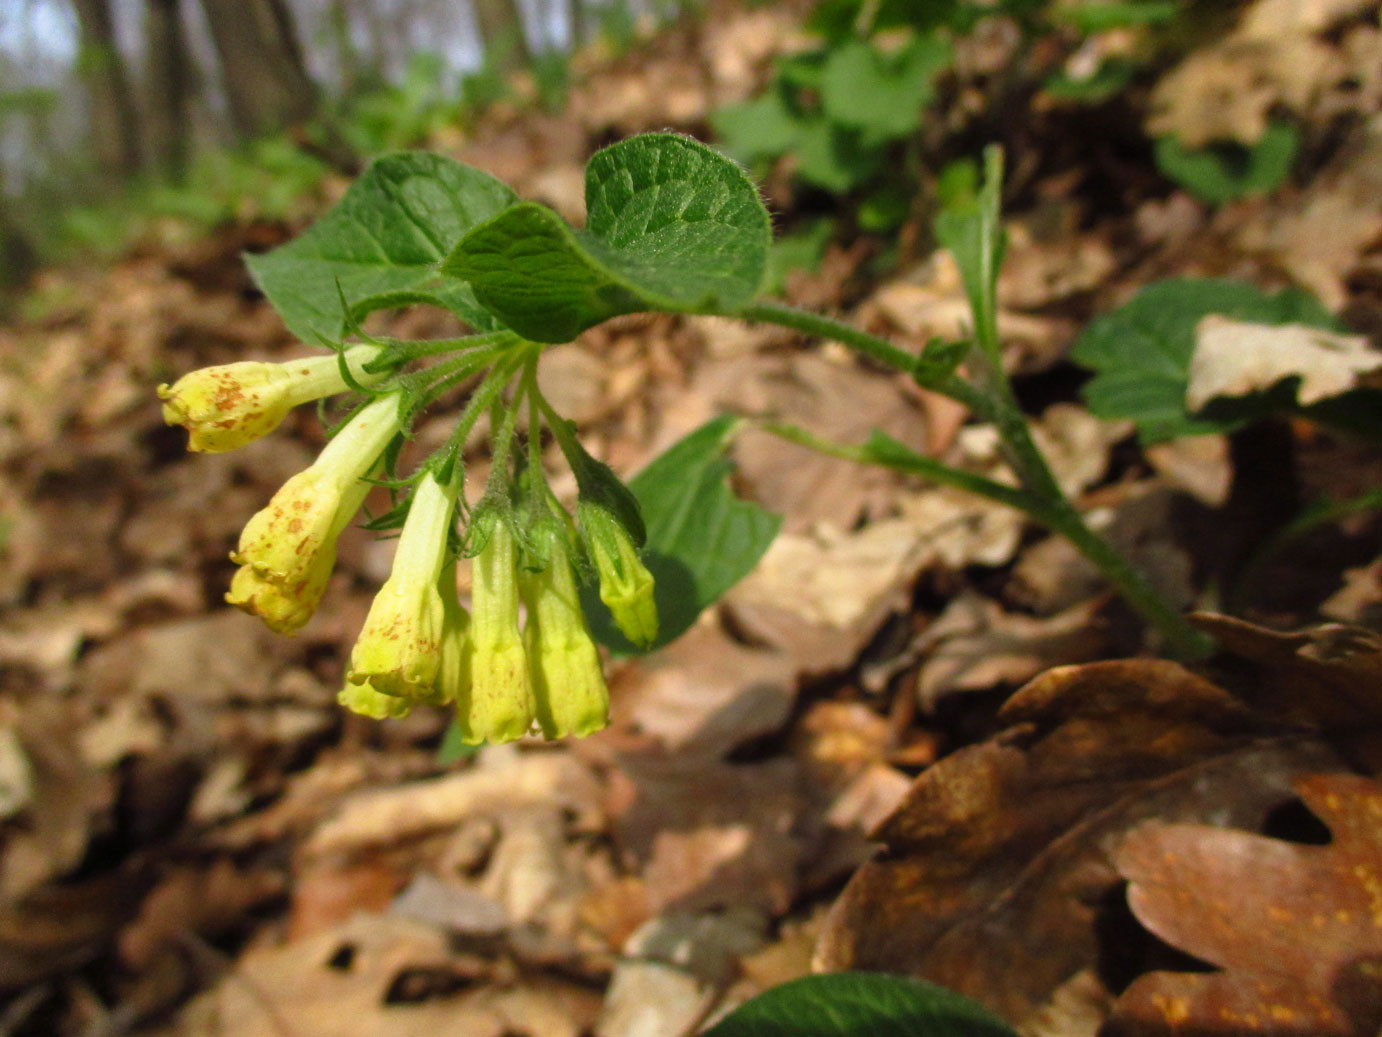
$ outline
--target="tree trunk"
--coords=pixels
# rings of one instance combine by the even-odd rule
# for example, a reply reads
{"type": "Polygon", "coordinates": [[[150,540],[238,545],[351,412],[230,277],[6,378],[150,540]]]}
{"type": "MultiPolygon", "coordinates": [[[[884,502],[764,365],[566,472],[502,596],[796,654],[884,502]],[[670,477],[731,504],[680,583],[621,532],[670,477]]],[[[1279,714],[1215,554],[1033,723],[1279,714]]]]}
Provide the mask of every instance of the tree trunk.
{"type": "Polygon", "coordinates": [[[476,21],[484,48],[486,62],[492,62],[502,72],[509,73],[527,66],[531,61],[531,53],[528,46],[516,0],[472,0],[476,21]]]}
{"type": "Polygon", "coordinates": [[[147,0],[146,37],[148,48],[148,101],[146,126],[149,158],[165,181],[180,182],[185,175],[191,151],[191,112],[192,66],[181,17],[180,0],[147,0]]]}
{"type": "Polygon", "coordinates": [[[131,91],[122,60],[116,47],[109,0],[73,0],[80,31],[78,70],[88,97],[92,150],[101,173],[111,177],[124,178],[135,172],[139,165],[137,119],[131,91]]]}
{"type": "Polygon", "coordinates": [[[566,9],[567,9],[569,50],[573,52],[579,49],[587,42],[588,34],[585,18],[584,5],[581,0],[567,0],[566,9]]]}
{"type": "Polygon", "coordinates": [[[306,70],[286,0],[201,0],[221,67],[222,81],[234,126],[244,137],[275,132],[309,119],[317,110],[318,94],[306,70]]]}

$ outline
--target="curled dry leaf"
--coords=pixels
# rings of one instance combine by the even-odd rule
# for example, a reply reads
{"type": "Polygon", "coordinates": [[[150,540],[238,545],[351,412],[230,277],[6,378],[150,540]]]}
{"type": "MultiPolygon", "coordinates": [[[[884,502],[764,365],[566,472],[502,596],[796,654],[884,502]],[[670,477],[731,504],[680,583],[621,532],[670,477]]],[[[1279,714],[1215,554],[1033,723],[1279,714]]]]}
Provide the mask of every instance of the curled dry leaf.
{"type": "Polygon", "coordinates": [[[1169,661],[1131,660],[1059,668],[1043,674],[1011,698],[1000,715],[1011,727],[991,740],[957,751],[922,773],[898,809],[873,833],[884,847],[856,873],[832,911],[817,950],[817,968],[878,970],[908,974],[940,983],[982,1001],[1021,1028],[1039,1016],[1048,1020],[1071,998],[1060,992],[1084,972],[1096,972],[1109,951],[1102,907],[1120,886],[1112,855],[1125,833],[1147,819],[1222,820],[1253,827],[1289,797],[1294,775],[1335,765],[1327,747],[1294,736],[1276,737],[1223,690],[1169,661]]]}
{"type": "Polygon", "coordinates": [[[1323,846],[1294,844],[1246,832],[1199,825],[1147,825],[1129,833],[1116,854],[1119,871],[1131,882],[1127,897],[1136,917],[1157,936],[1224,970],[1208,974],[1151,973],[1136,980],[1117,1002],[1113,1032],[1126,1037],[1199,1033],[1256,1033],[1321,1037],[1372,1037],[1382,1025],[1382,785],[1351,774],[1322,774],[1299,778],[1294,785],[1305,805],[1329,827],[1333,841],[1323,846]]]}

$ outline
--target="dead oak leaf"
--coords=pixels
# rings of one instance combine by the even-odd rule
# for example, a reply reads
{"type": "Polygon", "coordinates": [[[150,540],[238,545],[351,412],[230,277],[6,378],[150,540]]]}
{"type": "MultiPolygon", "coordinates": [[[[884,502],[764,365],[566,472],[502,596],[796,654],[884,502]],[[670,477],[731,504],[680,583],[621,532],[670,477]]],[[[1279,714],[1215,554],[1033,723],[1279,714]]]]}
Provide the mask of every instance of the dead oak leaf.
{"type": "Polygon", "coordinates": [[[1349,774],[1320,774],[1297,779],[1295,787],[1302,800],[1330,829],[1333,841],[1323,846],[1294,844],[1251,833],[1201,825],[1146,825],[1129,833],[1116,853],[1118,869],[1130,882],[1127,899],[1138,920],[1159,937],[1224,970],[1209,974],[1150,973],[1134,982],[1117,1003],[1115,1032],[1142,1035],[1221,1032],[1313,1035],[1317,1037],[1366,1037],[1382,1026],[1382,785],[1349,774]]]}
{"type": "Polygon", "coordinates": [[[1057,668],[1038,677],[1008,701],[1000,717],[1012,726],[987,742],[960,749],[922,773],[897,809],[873,833],[883,847],[854,875],[826,921],[814,964],[824,970],[863,969],[902,973],[940,983],[983,1002],[1023,1030],[1064,1011],[1062,990],[1083,973],[1094,972],[1110,952],[1101,907],[1120,888],[1112,854],[1127,833],[1148,819],[1215,820],[1231,817],[1245,827],[1255,826],[1290,796],[1291,778],[1338,765],[1327,747],[1292,735],[1278,737],[1221,689],[1171,662],[1130,660],[1057,668]]]}
{"type": "Polygon", "coordinates": [[[1186,406],[1193,414],[1218,396],[1241,396],[1267,390],[1287,378],[1300,379],[1296,394],[1301,405],[1313,404],[1358,387],[1358,376],[1382,369],[1382,353],[1372,349],[1366,336],[1343,335],[1300,324],[1274,326],[1234,320],[1211,314],[1198,322],[1186,393],[1186,406]]]}

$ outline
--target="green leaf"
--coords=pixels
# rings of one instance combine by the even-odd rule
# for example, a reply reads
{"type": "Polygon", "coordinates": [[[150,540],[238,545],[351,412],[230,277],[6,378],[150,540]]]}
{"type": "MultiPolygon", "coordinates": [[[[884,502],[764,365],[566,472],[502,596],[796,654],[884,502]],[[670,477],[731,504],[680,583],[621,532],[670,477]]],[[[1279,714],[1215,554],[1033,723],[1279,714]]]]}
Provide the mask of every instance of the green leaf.
{"type": "Polygon", "coordinates": [[[767,293],[778,294],[784,290],[789,274],[795,270],[817,271],[834,232],[833,220],[820,216],[797,230],[775,238],[770,249],[764,288],[767,293]]]}
{"type": "Polygon", "coordinates": [[[758,97],[748,101],[724,107],[712,114],[711,122],[726,150],[742,162],[752,163],[762,159],[775,158],[793,148],[800,130],[800,121],[787,102],[784,87],[778,82],[758,97]]]}
{"type": "Polygon", "coordinates": [[[865,182],[879,172],[886,156],[884,148],[866,140],[860,132],[835,124],[820,115],[803,124],[795,146],[797,164],[795,172],[802,179],[833,194],[844,194],[865,182]]]}
{"type": "Polygon", "coordinates": [[[1054,11],[1052,17],[1055,22],[1067,24],[1084,34],[1095,34],[1113,29],[1144,25],[1163,24],[1174,20],[1181,10],[1180,0],[1128,0],[1121,2],[1114,2],[1071,6],[1054,11]]]}
{"type": "Polygon", "coordinates": [[[1213,417],[1188,415],[1184,403],[1195,339],[1195,327],[1203,317],[1214,313],[1238,320],[1272,324],[1300,323],[1332,330],[1341,330],[1329,313],[1309,293],[1291,288],[1273,296],[1245,283],[1207,279],[1178,279],[1154,283],[1118,309],[1091,322],[1076,341],[1070,357],[1097,374],[1082,390],[1089,409],[1097,416],[1110,419],[1129,418],[1137,424],[1143,443],[1153,443],[1184,436],[1228,431],[1244,423],[1248,416],[1241,413],[1213,417]]]}
{"type": "Polygon", "coordinates": [[[996,287],[1006,243],[1006,236],[1001,221],[1002,153],[996,145],[984,150],[984,182],[976,195],[968,199],[959,196],[954,204],[940,212],[935,219],[935,231],[940,244],[952,252],[960,270],[975,322],[975,337],[982,348],[992,353],[991,362],[999,364],[998,349],[996,287]]]}
{"type": "Polygon", "coordinates": [[[496,323],[476,301],[470,287],[438,276],[437,265],[469,229],[511,205],[515,197],[507,186],[485,173],[435,154],[409,152],[388,156],[373,163],[350,188],[338,204],[298,238],[266,254],[245,257],[251,273],[292,333],[306,340],[339,340],[345,323],[340,298],[352,304],[366,297],[408,292],[412,302],[422,299],[449,310],[481,332],[496,329],[496,323]]]}
{"type": "Polygon", "coordinates": [[[936,35],[919,36],[896,54],[890,56],[864,40],[851,41],[835,49],[828,58],[822,75],[821,96],[824,113],[832,122],[887,139],[902,139],[917,131],[922,107],[933,99],[933,79],[951,61],[951,50],[948,44],[936,35]]]}
{"type": "MultiPolygon", "coordinates": [[[[648,538],[641,556],[655,578],[660,627],[655,647],[669,643],[690,627],[701,613],[751,571],[776,535],[782,519],[752,503],[735,498],[728,485],[733,466],[724,453],[741,425],[739,419],[725,415],[701,426],[660,455],[628,484],[640,507],[648,538]]],[[[594,593],[582,596],[596,638],[617,651],[631,653],[637,651],[619,632],[594,593]]]]}
{"type": "Polygon", "coordinates": [[[915,979],[868,972],[844,972],[804,977],[775,987],[744,1004],[706,1032],[701,1037],[1016,1037],[1015,1032],[981,1005],[948,989],[915,979]]]}
{"type": "Polygon", "coordinates": [[[594,155],[586,168],[587,227],[574,230],[548,208],[532,203],[516,204],[465,235],[441,267],[445,273],[470,283],[477,298],[511,329],[538,342],[563,342],[609,317],[636,311],[731,312],[753,300],[762,281],[771,234],[770,219],[751,181],[738,165],[703,144],[675,134],[653,133],[625,140],[594,155]]]}
{"type": "Polygon", "coordinates": [[[1275,190],[1289,175],[1299,147],[1299,135],[1290,125],[1272,122],[1255,145],[1248,147],[1234,143],[1215,144],[1199,150],[1187,150],[1175,136],[1161,137],[1155,144],[1155,161],[1160,171],[1207,205],[1220,205],[1238,199],[1267,194],[1275,190]]]}

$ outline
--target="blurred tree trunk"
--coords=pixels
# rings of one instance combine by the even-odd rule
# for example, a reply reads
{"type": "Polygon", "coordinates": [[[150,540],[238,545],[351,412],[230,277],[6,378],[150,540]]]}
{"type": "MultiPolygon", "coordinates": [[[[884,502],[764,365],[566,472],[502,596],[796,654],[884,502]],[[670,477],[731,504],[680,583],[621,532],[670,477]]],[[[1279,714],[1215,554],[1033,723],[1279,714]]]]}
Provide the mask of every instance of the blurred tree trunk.
{"type": "Polygon", "coordinates": [[[180,0],[147,0],[146,24],[148,91],[146,130],[151,162],[165,181],[180,182],[186,173],[191,147],[191,115],[192,65],[181,18],[180,0]]]}
{"type": "Polygon", "coordinates": [[[92,150],[101,172],[109,176],[123,178],[135,172],[139,165],[137,118],[132,95],[122,60],[117,49],[109,0],[73,0],[80,31],[78,70],[88,96],[92,150]]]}
{"type": "Polygon", "coordinates": [[[587,42],[588,33],[584,15],[584,5],[581,0],[567,0],[567,9],[569,49],[574,52],[587,42]]]}
{"type": "Polygon", "coordinates": [[[28,234],[12,219],[6,198],[0,193],[0,312],[4,309],[6,301],[3,296],[22,287],[37,269],[38,263],[37,251],[28,234]]]}
{"type": "Polygon", "coordinates": [[[484,48],[486,62],[492,61],[502,71],[509,74],[531,63],[531,53],[528,46],[516,0],[473,0],[476,21],[484,48]]]}
{"type": "Polygon", "coordinates": [[[222,80],[232,119],[239,133],[249,137],[278,131],[309,119],[318,109],[318,92],[307,74],[301,50],[286,0],[201,0],[221,67],[222,80]]]}

